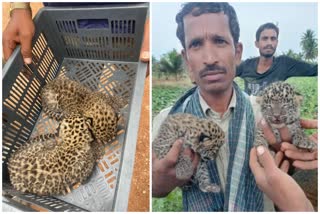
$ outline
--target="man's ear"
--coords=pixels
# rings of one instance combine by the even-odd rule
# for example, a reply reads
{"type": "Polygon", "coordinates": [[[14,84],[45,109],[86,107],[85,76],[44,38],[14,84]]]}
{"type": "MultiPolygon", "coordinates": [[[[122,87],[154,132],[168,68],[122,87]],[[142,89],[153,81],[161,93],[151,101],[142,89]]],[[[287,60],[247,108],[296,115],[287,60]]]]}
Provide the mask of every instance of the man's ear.
{"type": "Polygon", "coordinates": [[[188,68],[188,62],[187,55],[185,50],[184,48],[181,52],[181,54],[185,63],[187,66],[188,68]]]}
{"type": "Polygon", "coordinates": [[[258,41],[255,41],[255,47],[258,48],[259,48],[258,43],[258,41]]]}
{"type": "Polygon", "coordinates": [[[183,58],[185,64],[186,70],[187,68],[188,75],[192,83],[195,83],[195,79],[191,68],[190,68],[187,54],[185,49],[184,48],[181,52],[181,54],[183,58]]]}
{"type": "Polygon", "coordinates": [[[240,65],[242,56],[243,48],[243,44],[240,42],[238,42],[235,48],[236,54],[235,52],[236,61],[236,65],[240,65]]]}

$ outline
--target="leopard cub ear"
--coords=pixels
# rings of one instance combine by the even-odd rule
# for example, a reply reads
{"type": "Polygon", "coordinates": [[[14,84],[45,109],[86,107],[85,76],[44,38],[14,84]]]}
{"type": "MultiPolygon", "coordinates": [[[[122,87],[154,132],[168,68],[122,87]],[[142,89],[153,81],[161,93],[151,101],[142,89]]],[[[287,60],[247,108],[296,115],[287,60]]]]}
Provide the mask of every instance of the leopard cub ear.
{"type": "Polygon", "coordinates": [[[90,129],[92,127],[93,119],[89,117],[87,118],[86,118],[85,122],[90,129]]]}

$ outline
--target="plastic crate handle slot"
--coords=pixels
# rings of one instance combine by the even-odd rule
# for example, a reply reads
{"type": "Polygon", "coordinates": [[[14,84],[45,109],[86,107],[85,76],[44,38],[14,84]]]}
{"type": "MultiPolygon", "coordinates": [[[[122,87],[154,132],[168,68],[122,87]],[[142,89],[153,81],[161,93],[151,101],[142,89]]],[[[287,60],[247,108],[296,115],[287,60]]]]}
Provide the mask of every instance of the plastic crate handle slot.
{"type": "Polygon", "coordinates": [[[108,19],[78,19],[77,21],[78,29],[98,29],[109,28],[109,23],[108,19]]]}

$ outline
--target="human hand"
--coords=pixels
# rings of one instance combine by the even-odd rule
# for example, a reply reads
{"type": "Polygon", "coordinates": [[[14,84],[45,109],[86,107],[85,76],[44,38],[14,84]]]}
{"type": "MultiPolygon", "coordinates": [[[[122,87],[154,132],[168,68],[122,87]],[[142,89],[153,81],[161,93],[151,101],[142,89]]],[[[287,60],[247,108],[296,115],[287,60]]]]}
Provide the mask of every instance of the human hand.
{"type": "MultiPolygon", "coordinates": [[[[258,124],[259,127],[263,130],[264,136],[268,143],[277,151],[279,151],[280,150],[281,142],[277,142],[277,140],[271,128],[265,120],[266,119],[262,119],[258,124]]],[[[281,137],[282,142],[290,142],[291,140],[291,136],[289,131],[287,127],[285,125],[285,127],[278,129],[280,134],[280,139],[281,137]]]]}
{"type": "MultiPolygon", "coordinates": [[[[173,145],[167,155],[159,161],[153,151],[152,156],[152,193],[153,197],[164,197],[174,189],[178,186],[181,186],[189,181],[190,179],[182,180],[176,179],[176,171],[175,167],[178,159],[179,154],[182,148],[182,144],[183,144],[182,140],[177,140],[173,145]]],[[[183,152],[184,155],[188,155],[192,161],[192,166],[195,171],[200,160],[199,154],[192,153],[190,149],[185,149],[183,152]]]]}
{"type": "Polygon", "coordinates": [[[312,205],[305,195],[303,191],[295,181],[288,175],[280,169],[275,161],[272,156],[266,148],[262,146],[258,146],[257,148],[252,148],[250,154],[250,159],[249,164],[258,186],[278,207],[281,211],[313,211],[312,205]]]}
{"type": "MultiPolygon", "coordinates": [[[[281,148],[279,149],[284,152],[285,156],[293,160],[293,166],[303,170],[317,169],[318,167],[318,152],[317,150],[310,152],[309,151],[297,148],[295,145],[285,142],[281,144],[281,148]]],[[[318,121],[316,120],[311,120],[301,119],[300,122],[302,128],[311,129],[317,129],[318,127],[318,121]]],[[[309,136],[309,137],[313,142],[318,143],[318,133],[314,133],[313,135],[309,136]]]]}
{"type": "Polygon", "coordinates": [[[11,18],[4,31],[2,40],[4,59],[8,60],[11,55],[18,44],[21,44],[21,53],[25,63],[29,65],[32,61],[32,39],[35,31],[35,27],[32,19],[32,15],[30,9],[16,9],[12,11],[11,18]]]}

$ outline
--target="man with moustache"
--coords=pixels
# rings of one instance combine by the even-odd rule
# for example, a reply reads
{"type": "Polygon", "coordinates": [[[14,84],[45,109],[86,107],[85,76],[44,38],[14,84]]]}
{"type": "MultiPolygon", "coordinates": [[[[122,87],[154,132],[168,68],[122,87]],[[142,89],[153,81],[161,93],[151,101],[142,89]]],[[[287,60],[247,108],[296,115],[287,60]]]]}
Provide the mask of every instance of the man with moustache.
{"type": "MultiPolygon", "coordinates": [[[[293,182],[288,182],[284,172],[277,171],[284,190],[292,191],[289,195],[284,193],[264,184],[270,181],[260,176],[263,172],[260,167],[253,149],[255,122],[252,106],[246,96],[233,80],[235,76],[236,65],[241,61],[242,45],[239,41],[240,30],[236,14],[232,6],[227,3],[186,3],[176,17],[177,27],[177,35],[183,47],[182,54],[185,60],[192,81],[196,83],[195,87],[185,93],[172,107],[163,110],[153,119],[153,138],[155,138],[161,124],[168,114],[182,113],[189,113],[201,118],[205,117],[213,120],[222,128],[226,135],[226,143],[220,147],[216,160],[207,162],[211,181],[221,187],[221,191],[217,193],[203,193],[196,184],[189,183],[191,187],[183,189],[183,207],[185,211],[274,211],[274,204],[259,190],[261,189],[281,208],[288,211],[287,204],[295,198],[299,201],[293,209],[298,210],[309,210],[304,205],[310,203],[299,187],[293,188],[285,188],[293,182]],[[258,187],[253,174],[254,172],[260,189],[258,187]],[[251,164],[252,170],[250,170],[249,159],[251,164]]],[[[183,138],[175,142],[167,155],[162,159],[158,159],[153,151],[152,156],[152,197],[164,197],[177,187],[188,183],[191,179],[181,180],[176,178],[175,167],[180,152],[190,157],[195,171],[200,157],[189,149],[182,149],[183,138]]],[[[287,171],[288,165],[286,161],[280,164],[284,153],[278,152],[275,158],[274,166],[287,171]]],[[[268,174],[270,169],[275,170],[270,167],[264,171],[268,174]]],[[[268,126],[263,129],[268,130],[268,126]]]]}
{"type": "MultiPolygon", "coordinates": [[[[183,47],[182,54],[185,60],[191,80],[196,83],[195,87],[188,91],[174,104],[172,108],[163,110],[159,115],[154,118],[153,133],[153,138],[167,114],[184,113],[189,113],[201,118],[206,117],[212,119],[222,128],[226,135],[226,142],[219,150],[216,160],[208,162],[211,181],[220,186],[222,190],[217,193],[204,193],[193,183],[190,188],[183,190],[183,206],[185,211],[254,211],[273,210],[273,205],[264,208],[264,199],[263,194],[258,188],[249,166],[250,150],[253,146],[255,125],[254,114],[250,103],[244,94],[233,80],[236,72],[236,65],[240,63],[242,52],[242,45],[239,41],[240,30],[236,14],[232,6],[227,3],[207,3],[186,3],[176,17],[177,26],[177,35],[183,47]]],[[[178,180],[175,176],[175,166],[179,152],[182,148],[183,139],[179,139],[173,145],[166,157],[159,160],[153,152],[152,173],[152,188],[154,197],[164,197],[176,187],[185,184],[190,180],[178,180]]],[[[194,169],[199,161],[199,156],[186,149],[182,152],[191,157],[194,169]]]]}
{"type": "Polygon", "coordinates": [[[280,81],[284,81],[290,77],[297,76],[317,76],[318,66],[309,64],[289,57],[284,55],[277,57],[274,56],[278,44],[279,28],[272,23],[266,23],[259,27],[256,33],[256,37],[255,46],[259,49],[260,57],[249,59],[240,64],[237,68],[236,75],[244,79],[245,85],[245,92],[250,95],[257,95],[258,92],[273,82],[280,81]]]}

